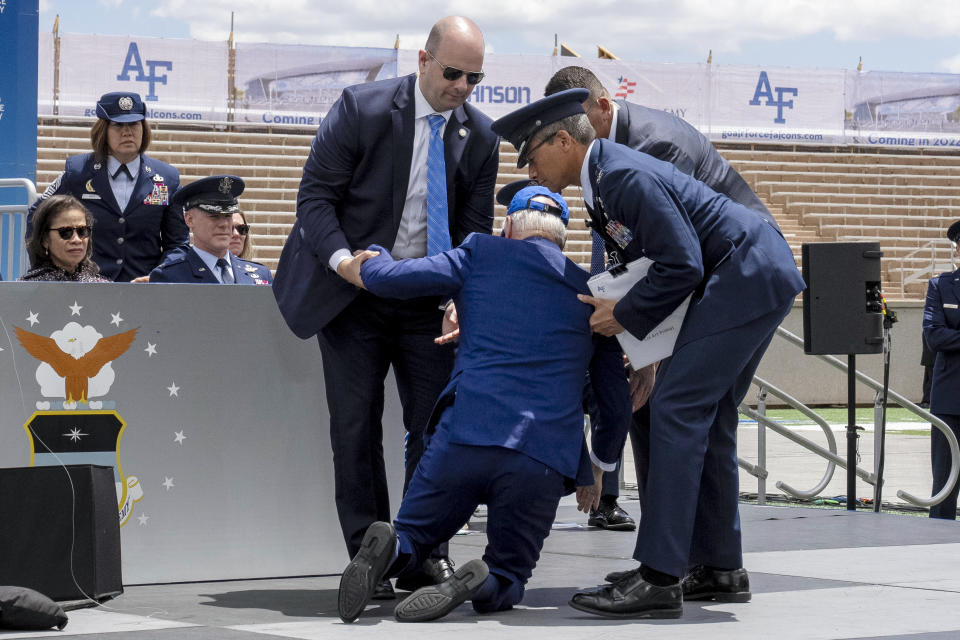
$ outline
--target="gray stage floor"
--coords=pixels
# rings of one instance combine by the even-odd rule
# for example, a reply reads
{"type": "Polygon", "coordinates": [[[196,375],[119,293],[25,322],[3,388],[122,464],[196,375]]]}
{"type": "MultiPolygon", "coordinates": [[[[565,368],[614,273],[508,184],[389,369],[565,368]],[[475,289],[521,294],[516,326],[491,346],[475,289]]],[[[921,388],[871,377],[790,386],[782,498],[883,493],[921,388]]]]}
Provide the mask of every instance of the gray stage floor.
{"type": "MultiPolygon", "coordinates": [[[[249,640],[272,638],[330,639],[341,638],[518,638],[656,638],[660,640],[774,639],[778,640],[865,639],[955,640],[960,637],[960,523],[901,515],[789,507],[741,505],[746,566],[751,572],[753,601],[746,604],[686,603],[682,619],[666,621],[606,620],[583,614],[566,606],[575,589],[599,583],[607,571],[630,567],[635,534],[589,529],[569,499],[564,502],[522,606],[508,612],[480,617],[466,604],[441,621],[422,624],[399,624],[392,617],[393,602],[373,604],[355,624],[344,625],[335,614],[338,576],[127,587],[125,594],[101,607],[70,612],[70,623],[62,633],[0,633],[0,639],[79,636],[109,640],[249,640]]],[[[480,555],[485,541],[482,518],[470,524],[477,532],[454,539],[451,554],[458,563],[480,555]]],[[[624,507],[636,510],[637,504],[626,499],[624,507]]]]}

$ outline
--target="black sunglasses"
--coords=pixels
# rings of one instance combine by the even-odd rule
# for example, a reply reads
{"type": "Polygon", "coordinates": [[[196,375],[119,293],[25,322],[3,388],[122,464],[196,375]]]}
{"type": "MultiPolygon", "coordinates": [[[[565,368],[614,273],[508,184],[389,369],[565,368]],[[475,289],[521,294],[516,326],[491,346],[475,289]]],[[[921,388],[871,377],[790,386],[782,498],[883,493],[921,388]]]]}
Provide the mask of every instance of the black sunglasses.
{"type": "Polygon", "coordinates": [[[50,228],[49,231],[56,231],[62,240],[71,240],[75,231],[80,239],[84,239],[90,236],[91,231],[91,227],[84,225],[85,226],[50,228]]]}
{"type": "Polygon", "coordinates": [[[483,71],[477,72],[468,72],[442,64],[430,51],[426,51],[434,61],[443,68],[442,76],[449,81],[457,81],[462,75],[466,74],[467,83],[471,85],[475,85],[481,82],[485,75],[483,71]]]}
{"type": "Polygon", "coordinates": [[[240,236],[246,236],[249,231],[249,224],[235,224],[234,228],[240,236]]]}

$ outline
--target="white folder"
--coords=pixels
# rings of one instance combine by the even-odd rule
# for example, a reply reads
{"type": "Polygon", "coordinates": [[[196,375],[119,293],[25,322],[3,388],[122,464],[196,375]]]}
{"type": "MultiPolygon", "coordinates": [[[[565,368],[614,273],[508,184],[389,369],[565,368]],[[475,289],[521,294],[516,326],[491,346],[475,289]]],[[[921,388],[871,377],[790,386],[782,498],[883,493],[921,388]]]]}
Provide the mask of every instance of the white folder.
{"type": "MultiPolygon", "coordinates": [[[[687,311],[692,294],[686,297],[677,308],[641,340],[626,331],[621,332],[617,337],[622,349],[629,359],[632,367],[636,370],[669,356],[673,353],[675,343],[687,311]]],[[[614,269],[615,275],[609,271],[591,277],[587,282],[593,296],[598,298],[619,300],[640,280],[645,277],[653,261],[647,258],[639,258],[618,269],[614,269]]]]}

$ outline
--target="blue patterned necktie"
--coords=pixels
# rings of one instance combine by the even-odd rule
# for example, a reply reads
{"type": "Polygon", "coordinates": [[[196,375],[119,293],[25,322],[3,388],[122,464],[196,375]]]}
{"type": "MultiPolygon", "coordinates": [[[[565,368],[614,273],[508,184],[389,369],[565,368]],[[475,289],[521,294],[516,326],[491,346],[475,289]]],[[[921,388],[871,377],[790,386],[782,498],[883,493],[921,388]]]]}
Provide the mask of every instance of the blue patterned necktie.
{"type": "Polygon", "coordinates": [[[594,231],[591,231],[592,241],[591,263],[590,268],[590,275],[596,275],[605,271],[605,243],[602,237],[594,231]]]}
{"type": "Polygon", "coordinates": [[[221,283],[226,284],[233,284],[234,280],[233,275],[226,260],[223,258],[219,258],[216,263],[221,275],[221,283]]]}
{"type": "Polygon", "coordinates": [[[446,121],[440,114],[427,115],[431,130],[427,161],[427,255],[431,256],[451,249],[451,243],[449,231],[447,190],[446,185],[446,175],[442,131],[446,121]]]}

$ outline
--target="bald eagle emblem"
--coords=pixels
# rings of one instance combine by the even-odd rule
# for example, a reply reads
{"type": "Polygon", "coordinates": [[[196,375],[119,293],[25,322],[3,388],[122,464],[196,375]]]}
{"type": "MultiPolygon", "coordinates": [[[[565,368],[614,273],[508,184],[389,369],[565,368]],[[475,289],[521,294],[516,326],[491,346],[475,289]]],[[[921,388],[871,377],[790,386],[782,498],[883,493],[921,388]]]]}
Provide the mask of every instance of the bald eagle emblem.
{"type": "MultiPolygon", "coordinates": [[[[27,352],[50,367],[56,376],[63,379],[65,402],[89,402],[91,380],[99,377],[106,365],[127,351],[135,338],[137,329],[106,337],[100,336],[88,346],[84,342],[84,334],[76,324],[77,331],[69,331],[75,323],[70,323],[65,327],[65,331],[55,335],[57,338],[35,334],[15,326],[15,331],[20,343],[27,352]]],[[[107,390],[113,381],[113,371],[109,370],[109,380],[105,382],[107,390]]],[[[44,392],[49,396],[54,393],[44,392]]]]}

